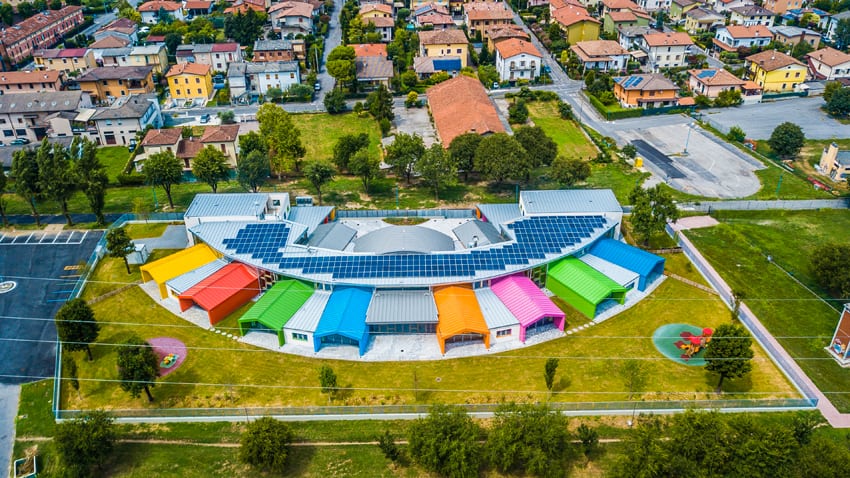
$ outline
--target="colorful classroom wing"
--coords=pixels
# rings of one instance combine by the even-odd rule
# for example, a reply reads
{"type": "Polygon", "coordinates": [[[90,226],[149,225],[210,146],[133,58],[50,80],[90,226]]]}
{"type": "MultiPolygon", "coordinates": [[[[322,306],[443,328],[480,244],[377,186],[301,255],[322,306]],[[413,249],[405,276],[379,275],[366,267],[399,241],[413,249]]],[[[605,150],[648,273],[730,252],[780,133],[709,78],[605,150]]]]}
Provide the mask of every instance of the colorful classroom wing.
{"type": "Polygon", "coordinates": [[[621,304],[624,303],[627,289],[574,257],[569,257],[548,266],[546,287],[551,291],[590,319],[594,318],[600,304],[607,300],[614,300],[621,304]]]}
{"type": "Polygon", "coordinates": [[[333,291],[313,335],[314,345],[314,351],[318,352],[324,345],[356,345],[361,356],[366,352],[369,342],[369,330],[366,324],[366,317],[373,291],[372,289],[353,287],[337,287],[333,291]]]}
{"type": "Polygon", "coordinates": [[[257,272],[252,268],[243,264],[234,262],[229,264],[203,280],[178,297],[181,310],[184,311],[196,304],[207,312],[210,324],[214,325],[250,301],[260,290],[257,272]]]}
{"type": "Polygon", "coordinates": [[[564,331],[565,313],[559,308],[527,277],[523,275],[512,275],[495,281],[490,285],[493,291],[519,321],[520,325],[519,340],[524,343],[528,329],[550,319],[559,330],[564,331]]]}
{"type": "Polygon", "coordinates": [[[158,285],[162,299],[169,297],[165,283],[171,279],[196,269],[217,259],[216,253],[209,247],[205,244],[199,244],[140,267],[142,282],[147,282],[153,279],[158,285]]]}
{"type": "Polygon", "coordinates": [[[252,325],[259,324],[277,333],[280,347],[285,343],[283,328],[290,319],[313,294],[315,290],[312,286],[301,281],[293,280],[281,280],[268,290],[264,294],[238,321],[241,334],[244,336],[252,325]]]}
{"type": "Polygon", "coordinates": [[[607,261],[639,274],[638,290],[643,291],[647,285],[663,274],[665,262],[664,258],[616,240],[604,238],[597,241],[590,249],[589,253],[607,261]]]}
{"type": "Polygon", "coordinates": [[[454,286],[449,286],[435,291],[434,297],[438,312],[437,337],[442,353],[445,354],[446,343],[451,342],[451,338],[469,335],[480,335],[483,339],[485,347],[489,349],[490,345],[490,332],[479,307],[474,291],[470,287],[454,286]]]}

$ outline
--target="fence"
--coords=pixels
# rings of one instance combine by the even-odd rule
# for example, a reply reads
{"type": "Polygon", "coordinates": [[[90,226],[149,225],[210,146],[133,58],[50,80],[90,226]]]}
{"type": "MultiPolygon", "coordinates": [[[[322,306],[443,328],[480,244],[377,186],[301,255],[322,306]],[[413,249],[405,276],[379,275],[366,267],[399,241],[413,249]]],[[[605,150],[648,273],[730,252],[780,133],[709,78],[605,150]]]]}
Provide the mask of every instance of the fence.
{"type": "Polygon", "coordinates": [[[792,97],[804,97],[808,96],[808,91],[804,91],[800,92],[796,92],[776,93],[766,93],[761,96],[763,101],[767,100],[771,100],[787,98],[792,97]]]}
{"type": "Polygon", "coordinates": [[[442,217],[447,219],[464,218],[473,218],[475,214],[473,209],[437,209],[427,210],[393,209],[385,210],[337,210],[336,215],[339,219],[358,218],[373,218],[396,217],[442,217]]]}
{"type": "Polygon", "coordinates": [[[850,199],[826,199],[822,200],[752,200],[730,201],[713,201],[693,203],[678,203],[679,209],[700,211],[709,213],[720,210],[770,210],[774,209],[793,210],[845,209],[850,208],[850,199]]]}
{"type": "MultiPolygon", "coordinates": [[[[772,360],[801,393],[805,396],[811,407],[817,406],[819,394],[807,377],[776,340],[764,327],[758,319],[746,305],[741,302],[738,318],[746,327],[772,360]]],[[[697,268],[701,274],[717,292],[726,305],[732,308],[735,301],[732,290],[684,234],[675,232],[668,223],[666,227],[667,233],[677,241],[684,253],[697,268]]]]}

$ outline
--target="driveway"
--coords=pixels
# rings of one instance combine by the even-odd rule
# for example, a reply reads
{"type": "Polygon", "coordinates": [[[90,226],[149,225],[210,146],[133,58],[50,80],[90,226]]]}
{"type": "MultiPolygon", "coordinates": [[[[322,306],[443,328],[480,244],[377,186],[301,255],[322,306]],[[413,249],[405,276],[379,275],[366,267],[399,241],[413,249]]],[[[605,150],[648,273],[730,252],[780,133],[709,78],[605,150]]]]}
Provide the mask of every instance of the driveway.
{"type": "Polygon", "coordinates": [[[416,134],[423,138],[425,146],[429,147],[437,141],[436,132],[434,126],[431,122],[427,106],[416,108],[406,108],[402,103],[394,102],[394,109],[395,118],[393,121],[393,125],[398,132],[409,134],[416,134]]]}
{"type": "Polygon", "coordinates": [[[798,124],[803,130],[808,139],[821,139],[844,138],[850,136],[850,128],[827,116],[820,108],[824,103],[823,97],[790,98],[789,99],[739,107],[708,110],[701,118],[708,121],[715,127],[726,133],[732,126],[738,125],[743,128],[748,138],[761,139],[769,138],[773,130],[782,122],[788,121],[798,124]]]}
{"type": "Polygon", "coordinates": [[[10,471],[13,447],[15,440],[15,419],[17,415],[20,391],[20,386],[16,385],[0,385],[0,472],[4,472],[6,477],[10,475],[10,471]]]}

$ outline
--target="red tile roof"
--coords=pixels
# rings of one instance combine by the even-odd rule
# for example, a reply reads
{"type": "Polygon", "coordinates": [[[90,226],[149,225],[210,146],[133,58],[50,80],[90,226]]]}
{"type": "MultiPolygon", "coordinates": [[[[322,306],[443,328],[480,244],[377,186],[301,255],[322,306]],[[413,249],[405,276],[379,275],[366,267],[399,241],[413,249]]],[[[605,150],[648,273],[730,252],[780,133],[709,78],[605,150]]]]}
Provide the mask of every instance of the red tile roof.
{"type": "Polygon", "coordinates": [[[482,134],[504,132],[505,128],[499,118],[495,108],[479,80],[462,75],[439,84],[427,90],[427,97],[433,119],[443,147],[447,148],[455,137],[465,133],[472,132],[482,134]]]}
{"type": "Polygon", "coordinates": [[[236,124],[233,125],[209,126],[205,128],[204,132],[200,139],[201,143],[210,143],[214,142],[218,143],[223,142],[232,142],[238,139],[240,126],[236,124]]]}
{"type": "Polygon", "coordinates": [[[212,52],[231,52],[239,50],[239,44],[235,42],[229,42],[225,43],[217,43],[212,45],[212,52]]]}
{"type": "Polygon", "coordinates": [[[355,44],[349,45],[354,48],[356,57],[365,57],[376,56],[386,58],[388,57],[386,44],[382,43],[374,43],[368,44],[355,44]]]}
{"type": "Polygon", "coordinates": [[[757,64],[765,71],[771,71],[791,65],[797,65],[804,66],[803,63],[781,52],[774,50],[768,50],[750,56],[745,59],[751,62],[757,64]]]}
{"type": "Polygon", "coordinates": [[[183,74],[199,75],[203,76],[209,74],[211,67],[210,65],[195,63],[179,63],[172,66],[168,71],[165,76],[170,77],[183,74]]]}
{"type": "Polygon", "coordinates": [[[168,11],[176,11],[182,9],[182,4],[177,2],[168,1],[162,0],[154,0],[149,2],[141,4],[137,8],[139,12],[157,12],[161,9],[168,11]]]}
{"type": "Polygon", "coordinates": [[[590,16],[585,8],[569,4],[568,5],[555,11],[552,16],[558,23],[565,27],[567,27],[585,21],[600,24],[600,21],[590,16]]]}
{"type": "Polygon", "coordinates": [[[141,146],[153,146],[176,145],[182,136],[182,130],[179,128],[173,128],[169,129],[152,129],[148,131],[141,143],[141,146]]]}
{"type": "Polygon", "coordinates": [[[648,46],[652,47],[663,46],[676,46],[693,45],[693,41],[687,33],[681,32],[672,32],[668,33],[656,33],[643,35],[643,37],[648,46]]]}
{"type": "Polygon", "coordinates": [[[0,34],[0,40],[5,45],[12,45],[22,40],[28,36],[38,31],[51,25],[57,25],[63,20],[75,14],[84,8],[80,6],[67,6],[59,10],[48,10],[21,21],[10,27],[4,28],[0,34]]]}
{"type": "Polygon", "coordinates": [[[99,40],[98,40],[88,46],[91,49],[99,49],[118,48],[122,48],[128,46],[131,41],[113,36],[107,36],[99,40]]]}
{"type": "Polygon", "coordinates": [[[42,70],[40,71],[12,71],[0,73],[0,83],[5,84],[18,84],[41,83],[55,83],[59,80],[60,72],[55,70],[42,70]]]}
{"type": "Polygon", "coordinates": [[[495,44],[495,48],[504,60],[520,54],[526,54],[541,58],[543,57],[539,51],[531,42],[515,38],[509,38],[495,44]]]}

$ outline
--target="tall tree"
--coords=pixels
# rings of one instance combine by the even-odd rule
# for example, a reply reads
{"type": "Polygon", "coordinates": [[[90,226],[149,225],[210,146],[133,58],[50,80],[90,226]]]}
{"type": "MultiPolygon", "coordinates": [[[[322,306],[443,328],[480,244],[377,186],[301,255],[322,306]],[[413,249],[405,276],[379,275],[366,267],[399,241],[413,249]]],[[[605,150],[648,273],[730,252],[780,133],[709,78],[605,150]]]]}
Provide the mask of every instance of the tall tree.
{"type": "Polygon", "coordinates": [[[263,417],[247,424],[246,431],[242,434],[239,452],[239,460],[243,463],[249,464],[264,472],[284,473],[289,455],[289,448],[294,436],[291,427],[286,423],[270,417],[263,417]]]}
{"type": "Polygon", "coordinates": [[[38,164],[39,178],[39,187],[45,197],[54,200],[59,204],[68,226],[72,226],[73,222],[68,209],[68,201],[78,189],[80,182],[75,165],[71,160],[67,149],[59,143],[52,144],[45,138],[36,152],[36,160],[38,164]]]}
{"type": "Polygon", "coordinates": [[[465,133],[454,138],[449,146],[449,152],[453,159],[459,170],[463,171],[465,182],[469,180],[469,173],[474,170],[475,164],[475,156],[477,149],[481,142],[482,137],[475,133],[465,133]]]}
{"type": "Polygon", "coordinates": [[[749,373],[752,369],[751,359],[753,358],[752,339],[748,331],[743,326],[736,324],[722,324],[715,329],[711,341],[706,348],[704,356],[706,363],[706,370],[719,374],[720,378],[716,390],[719,394],[723,383],[726,378],[733,379],[743,377],[749,373]]]}
{"type": "Polygon", "coordinates": [[[17,4],[17,13],[22,19],[26,19],[33,16],[37,11],[32,3],[24,1],[17,4]]]}
{"type": "Polygon", "coordinates": [[[843,49],[850,45],[850,19],[842,19],[837,22],[834,35],[834,40],[836,44],[836,48],[843,49]]]}
{"type": "Polygon", "coordinates": [[[174,209],[172,194],[172,187],[183,181],[183,167],[181,161],[175,157],[173,152],[169,151],[163,151],[149,156],[143,163],[143,173],[151,185],[162,187],[166,193],[171,209],[174,209]]]}
{"type": "Polygon", "coordinates": [[[850,296],[850,245],[831,242],[816,246],[810,256],[812,274],[816,282],[835,297],[841,298],[850,296]]]}
{"type": "Polygon", "coordinates": [[[649,417],[639,421],[631,433],[627,434],[622,443],[622,452],[619,458],[614,464],[611,476],[615,477],[644,478],[659,478],[667,476],[665,469],[669,461],[666,452],[662,438],[663,431],[661,421],[656,417],[649,417]]]}
{"type": "Polygon", "coordinates": [[[14,23],[14,10],[10,3],[3,3],[0,7],[0,19],[7,27],[11,27],[14,23]]]}
{"type": "Polygon", "coordinates": [[[336,81],[336,88],[341,88],[354,83],[356,73],[355,64],[355,52],[353,47],[345,46],[340,45],[334,48],[329,54],[326,64],[326,68],[328,72],[336,81]]]}
{"type": "Polygon", "coordinates": [[[367,150],[363,149],[354,154],[349,162],[349,172],[354,175],[359,176],[368,195],[371,182],[381,174],[380,165],[380,159],[370,156],[367,150]]]}
{"type": "Polygon", "coordinates": [[[556,181],[561,184],[569,187],[585,180],[590,176],[591,172],[590,164],[586,161],[576,158],[567,158],[563,156],[558,156],[552,164],[551,174],[556,181]]]}
{"type": "Polygon", "coordinates": [[[196,178],[208,184],[211,188],[213,193],[217,192],[218,183],[229,179],[229,169],[226,158],[223,152],[211,145],[200,150],[192,162],[192,171],[196,178]]]}
{"type": "Polygon", "coordinates": [[[391,166],[397,177],[404,177],[408,185],[410,184],[412,175],[415,169],[417,161],[422,157],[425,152],[425,147],[422,137],[416,134],[397,133],[395,137],[394,142],[388,147],[385,162],[391,166]]]}
{"type": "Polygon", "coordinates": [[[8,179],[4,173],[0,173],[0,217],[2,217],[3,228],[9,226],[8,219],[6,213],[6,201],[5,196],[8,179]]]}
{"type": "Polygon", "coordinates": [[[300,165],[306,151],[301,141],[301,132],[293,123],[289,114],[282,108],[274,104],[266,103],[261,106],[257,113],[260,134],[265,140],[268,147],[272,168],[281,180],[283,173],[293,168],[296,171],[300,171],[300,165]]]}
{"type": "Polygon", "coordinates": [[[796,124],[789,122],[784,122],[776,127],[769,138],[768,143],[774,153],[783,158],[790,159],[796,157],[804,144],[805,140],[805,136],[801,128],[796,124]]]}
{"type": "Polygon", "coordinates": [[[260,150],[254,150],[239,159],[237,163],[237,179],[241,186],[255,193],[258,192],[260,187],[265,183],[270,174],[269,163],[265,155],[260,150]]]}
{"type": "Polygon", "coordinates": [[[439,189],[455,184],[457,180],[457,166],[450,154],[438,143],[434,143],[425,152],[422,156],[416,163],[415,167],[421,178],[424,183],[433,188],[435,195],[435,200],[439,200],[439,189]]]}
{"type": "Polygon", "coordinates": [[[340,137],[334,146],[333,151],[333,160],[337,167],[342,170],[348,170],[351,157],[358,151],[368,147],[369,143],[369,137],[365,132],[358,134],[347,134],[340,137]]]}
{"type": "Polygon", "coordinates": [[[838,117],[845,117],[850,115],[850,87],[843,87],[833,92],[830,98],[826,103],[825,108],[830,115],[838,117]]]}
{"type": "Polygon", "coordinates": [[[103,466],[107,458],[112,454],[117,437],[112,418],[104,411],[88,411],[82,417],[73,419],[57,424],[53,440],[54,445],[62,465],[62,470],[69,476],[95,476],[92,472],[93,467],[99,471],[96,475],[103,476],[103,466]]]}
{"type": "Polygon", "coordinates": [[[176,51],[179,46],[182,42],[182,35],[177,32],[170,32],[165,35],[164,41],[168,55],[172,57],[176,56],[176,51]]]}
{"type": "Polygon", "coordinates": [[[333,165],[329,162],[325,160],[317,160],[307,164],[304,169],[305,176],[316,189],[319,197],[319,204],[322,205],[322,190],[323,186],[333,180],[336,171],[333,165]]]}
{"type": "Polygon", "coordinates": [[[654,234],[662,232],[667,222],[675,222],[679,217],[679,212],[670,194],[662,188],[660,184],[646,190],[638,185],[631,193],[629,199],[632,206],[630,221],[633,232],[641,239],[644,245],[648,245],[650,239],[654,234]]]}
{"type": "Polygon", "coordinates": [[[385,85],[380,84],[378,88],[367,96],[365,106],[373,117],[378,121],[385,119],[391,120],[394,119],[393,106],[393,97],[385,85]]]}
{"type": "Polygon", "coordinates": [[[106,190],[108,183],[108,176],[97,155],[97,146],[94,142],[82,137],[75,137],[72,142],[70,150],[76,158],[76,167],[79,178],[79,184],[99,225],[105,224],[104,212],[106,190]]]}
{"type": "Polygon", "coordinates": [[[150,391],[154,386],[154,382],[159,375],[159,361],[150,344],[134,334],[129,338],[118,348],[117,361],[121,389],[129,392],[133,398],[138,398],[142,390],[146,393],[149,402],[153,402],[153,397],[150,391]]]}
{"type": "Polygon", "coordinates": [[[329,114],[333,114],[342,113],[348,110],[345,100],[346,99],[345,94],[342,90],[334,89],[325,95],[324,102],[323,100],[325,108],[329,114]]]}
{"type": "Polygon", "coordinates": [[[554,385],[554,381],[557,370],[559,363],[559,359],[555,358],[548,358],[544,365],[544,378],[547,389],[551,392],[554,385]]]}
{"type": "Polygon", "coordinates": [[[507,179],[519,180],[526,177],[530,171],[531,167],[529,163],[527,153],[517,140],[504,133],[497,133],[482,139],[480,144],[476,151],[475,162],[475,169],[480,172],[487,178],[499,182],[503,182],[507,179]]]}
{"type": "Polygon", "coordinates": [[[268,147],[263,137],[257,131],[251,131],[246,134],[239,136],[239,151],[241,156],[245,157],[253,151],[258,151],[264,155],[266,155],[268,151],[268,147]]]}
{"type": "Polygon", "coordinates": [[[322,365],[319,370],[319,380],[321,388],[321,392],[328,395],[329,401],[333,399],[338,389],[338,382],[337,375],[329,365],[322,365]]]}
{"type": "Polygon", "coordinates": [[[524,126],[514,130],[514,137],[522,146],[526,151],[534,167],[545,165],[551,165],[557,156],[558,150],[557,144],[538,126],[524,126]]]}
{"type": "Polygon", "coordinates": [[[97,339],[100,328],[95,318],[94,313],[85,300],[78,298],[67,302],[60,308],[55,317],[58,337],[64,349],[68,351],[74,351],[85,350],[89,361],[94,360],[89,345],[97,339]]]}
{"type": "Polygon", "coordinates": [[[16,194],[24,199],[29,205],[35,219],[36,225],[40,227],[40,217],[35,203],[43,198],[43,194],[39,179],[39,170],[35,151],[30,147],[14,151],[11,173],[15,180],[14,184],[16,194]]]}
{"type": "Polygon", "coordinates": [[[127,255],[135,251],[135,245],[126,232],[124,227],[114,228],[108,231],[106,237],[106,246],[110,257],[123,259],[127,271],[127,275],[131,273],[127,259],[127,255]]]}
{"type": "Polygon", "coordinates": [[[416,420],[409,428],[409,449],[413,458],[427,470],[445,476],[460,478],[477,477],[482,460],[482,447],[479,441],[482,436],[481,429],[466,413],[463,409],[457,406],[436,405],[431,408],[428,417],[416,420]]]}

